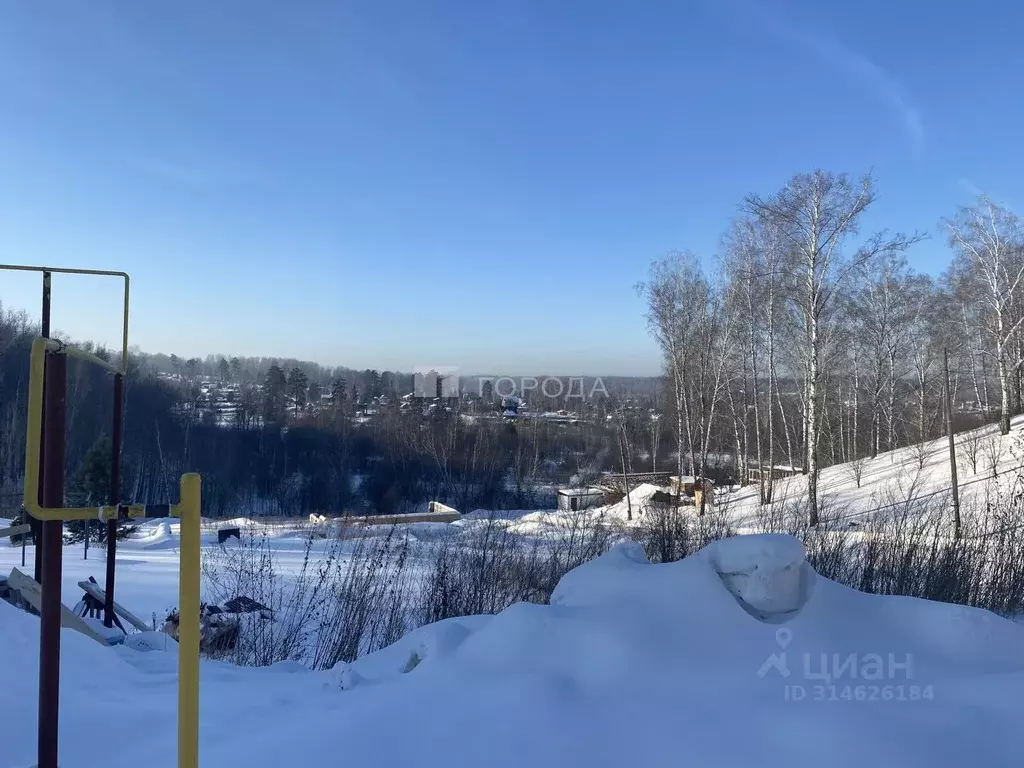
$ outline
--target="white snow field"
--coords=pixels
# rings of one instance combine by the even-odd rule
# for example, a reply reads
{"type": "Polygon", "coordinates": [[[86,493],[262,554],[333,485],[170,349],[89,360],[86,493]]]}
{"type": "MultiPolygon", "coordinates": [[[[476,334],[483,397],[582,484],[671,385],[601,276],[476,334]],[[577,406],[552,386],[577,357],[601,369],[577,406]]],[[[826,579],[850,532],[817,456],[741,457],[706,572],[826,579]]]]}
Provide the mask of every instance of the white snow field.
{"type": "MultiPolygon", "coordinates": [[[[979,609],[859,593],[813,574],[796,539],[779,536],[744,536],[717,543],[681,562],[651,566],[637,544],[626,544],[564,576],[549,605],[517,604],[496,616],[452,619],[415,630],[391,647],[327,672],[312,672],[293,661],[255,670],[207,660],[202,663],[201,765],[470,765],[722,766],[1019,765],[1024,759],[1019,733],[1024,723],[1024,627],[979,609]]],[[[157,634],[148,640],[162,651],[105,648],[71,630],[62,634],[61,765],[68,766],[175,765],[176,657],[157,634]],[[116,751],[100,751],[104,726],[116,726],[116,751]]],[[[948,506],[948,445],[944,439],[865,460],[859,489],[847,464],[822,471],[821,497],[848,520],[868,515],[894,497],[935,493],[941,515],[948,506]]],[[[576,514],[553,511],[471,512],[458,522],[399,525],[414,562],[442,537],[471,546],[475,530],[494,524],[530,542],[573,537],[597,521],[625,523],[629,505],[636,523],[656,486],[639,485],[626,501],[576,514]]],[[[0,768],[34,764],[38,619],[0,602],[1,689],[5,706],[0,768]]],[[[178,603],[178,524],[164,520],[147,522],[118,548],[117,600],[143,619],[161,620],[178,603]]],[[[1024,459],[1019,418],[1008,437],[983,428],[975,473],[961,447],[958,458],[966,514],[987,496],[1021,491],[1014,481],[1024,459]]],[[[240,525],[267,539],[276,574],[286,580],[302,570],[309,528],[300,523],[264,525],[241,519],[210,526],[240,525]]],[[[86,562],[80,545],[64,547],[62,599],[70,607],[82,597],[77,582],[92,575],[103,583],[103,548],[94,545],[86,562]]],[[[755,488],[719,489],[718,509],[733,531],[763,529],[755,488]]],[[[313,541],[309,555],[315,561],[354,554],[346,542],[313,541]]],[[[807,481],[799,476],[776,484],[778,506],[802,499],[807,481]]],[[[0,573],[21,566],[21,549],[0,545],[0,573]]],[[[207,557],[218,550],[215,534],[202,537],[207,557]]],[[[367,536],[395,534],[389,526],[369,527],[367,536]]],[[[34,550],[29,546],[24,572],[32,573],[34,550]]]]}
{"type": "MultiPolygon", "coordinates": [[[[821,470],[819,478],[819,499],[823,509],[833,508],[846,520],[861,520],[877,508],[884,508],[893,501],[903,501],[909,496],[932,498],[948,507],[951,484],[948,439],[944,437],[918,446],[900,448],[863,461],[860,488],[853,476],[850,462],[839,464],[821,470]]],[[[980,507],[986,495],[1007,492],[1024,464],[1024,415],[1012,418],[1010,435],[1000,436],[997,425],[992,424],[955,436],[958,475],[965,518],[980,507]],[[973,436],[977,438],[976,467],[970,462],[968,444],[973,436]]],[[[729,494],[727,516],[732,525],[739,529],[756,524],[758,515],[758,486],[752,485],[729,494]]],[[[775,499],[777,503],[798,502],[807,496],[807,477],[799,475],[775,481],[775,499]]]]}
{"type": "MultiPolygon", "coordinates": [[[[947,440],[942,438],[926,444],[924,468],[920,468],[916,448],[902,448],[865,461],[859,489],[846,463],[822,469],[818,487],[823,506],[840,508],[845,522],[861,520],[896,496],[936,494],[935,501],[946,502],[950,480],[947,440]]],[[[158,624],[177,603],[178,541],[179,527],[175,520],[144,521],[136,535],[118,545],[117,600],[144,619],[156,613],[158,624]]],[[[441,537],[467,535],[489,517],[512,533],[527,537],[557,537],[599,520],[626,523],[628,505],[632,507],[634,522],[640,522],[642,508],[659,488],[643,483],[630,491],[631,505],[624,500],[608,506],[592,508],[583,513],[565,513],[557,510],[473,511],[455,523],[417,523],[400,526],[403,535],[424,543],[441,537]]],[[[977,431],[981,436],[975,473],[961,448],[970,433],[957,435],[959,476],[965,519],[976,506],[971,503],[993,493],[1008,493],[1024,460],[1024,415],[1014,418],[1010,435],[1000,437],[994,424],[977,431]],[[997,467],[998,479],[992,480],[991,464],[997,467]]],[[[256,530],[270,538],[277,570],[283,575],[299,572],[305,553],[305,534],[300,520],[294,525],[264,525],[256,521],[256,530]]],[[[82,597],[77,583],[91,575],[103,582],[103,546],[92,546],[88,561],[82,559],[82,545],[64,547],[63,601],[71,607],[82,597]]],[[[716,497],[725,522],[738,532],[760,531],[756,485],[744,488],[720,489],[716,497]]],[[[775,482],[776,507],[805,498],[807,478],[799,476],[775,482]]],[[[13,566],[21,568],[21,549],[0,543],[0,573],[7,574],[13,566]]],[[[254,521],[241,519],[210,522],[212,527],[236,525],[251,529],[254,521]]],[[[34,548],[27,548],[25,572],[32,573],[34,548]]],[[[204,547],[216,547],[216,536],[204,535],[204,547]]],[[[323,546],[313,545],[312,557],[322,554],[323,546]]],[[[374,526],[383,532],[389,526],[374,526]]]]}
{"type": "MultiPolygon", "coordinates": [[[[802,559],[801,544],[785,536],[749,536],[721,541],[680,562],[651,566],[638,544],[625,544],[565,575],[548,605],[516,604],[494,617],[448,620],[416,630],[394,645],[346,666],[317,674],[291,662],[257,670],[204,660],[201,670],[200,764],[204,766],[473,766],[743,766],[1020,766],[1024,723],[1024,627],[981,610],[918,600],[862,594],[817,576],[802,559]]],[[[62,632],[61,766],[175,766],[175,652],[106,648],[72,631],[62,632]]],[[[34,764],[38,619],[0,602],[0,687],[4,700],[2,767],[34,764]]],[[[121,570],[124,600],[130,601],[131,577],[121,570]]]]}

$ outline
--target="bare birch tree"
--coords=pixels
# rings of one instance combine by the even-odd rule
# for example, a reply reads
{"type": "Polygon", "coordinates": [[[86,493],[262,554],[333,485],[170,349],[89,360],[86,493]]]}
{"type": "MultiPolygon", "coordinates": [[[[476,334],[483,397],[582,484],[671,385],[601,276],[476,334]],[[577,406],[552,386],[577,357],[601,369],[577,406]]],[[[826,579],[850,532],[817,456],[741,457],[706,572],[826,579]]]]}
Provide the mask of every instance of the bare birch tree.
{"type": "Polygon", "coordinates": [[[847,174],[835,174],[819,170],[793,177],[781,191],[767,199],[753,194],[746,199],[746,209],[765,223],[777,228],[792,253],[794,270],[790,298],[801,314],[803,323],[802,355],[805,372],[805,446],[808,475],[809,522],[813,526],[818,524],[818,444],[821,426],[820,411],[823,394],[821,390],[821,359],[824,325],[832,308],[836,284],[853,269],[868,264],[880,253],[896,253],[905,250],[916,238],[898,234],[890,238],[883,233],[874,235],[852,254],[846,252],[847,241],[858,232],[859,218],[876,198],[872,177],[866,176],[855,183],[847,174]]]}
{"type": "Polygon", "coordinates": [[[953,218],[944,220],[950,242],[958,257],[958,268],[984,290],[989,319],[988,330],[993,342],[1000,392],[1000,432],[1005,435],[1009,433],[1011,409],[1011,381],[1024,361],[1019,356],[1017,343],[1024,319],[1024,315],[1013,312],[1024,286],[1024,239],[1019,218],[983,195],[974,206],[963,208],[953,218]]]}

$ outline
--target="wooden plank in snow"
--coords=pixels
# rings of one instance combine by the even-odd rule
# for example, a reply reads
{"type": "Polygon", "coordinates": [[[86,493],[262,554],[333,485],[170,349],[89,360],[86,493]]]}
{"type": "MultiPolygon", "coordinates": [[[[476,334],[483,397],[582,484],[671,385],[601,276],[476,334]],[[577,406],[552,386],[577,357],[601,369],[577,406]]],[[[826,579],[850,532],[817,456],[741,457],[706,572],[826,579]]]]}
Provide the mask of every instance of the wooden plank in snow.
{"type": "MultiPolygon", "coordinates": [[[[147,624],[130,612],[114,600],[114,609],[116,614],[127,621],[140,631],[152,631],[153,627],[147,624]]],[[[105,603],[105,591],[97,585],[99,584],[86,580],[78,582],[78,586],[82,588],[85,592],[101,603],[105,603]]]]}
{"type": "Polygon", "coordinates": [[[27,524],[23,524],[0,529],[0,539],[7,538],[27,533],[31,530],[31,526],[27,524]]]}
{"type": "MultiPolygon", "coordinates": [[[[41,612],[42,596],[41,586],[32,578],[20,572],[17,568],[13,568],[8,578],[7,585],[13,591],[17,591],[22,599],[34,608],[37,612],[41,612]]],[[[61,627],[73,629],[104,645],[111,645],[110,641],[62,604],[61,609],[61,627]]]]}

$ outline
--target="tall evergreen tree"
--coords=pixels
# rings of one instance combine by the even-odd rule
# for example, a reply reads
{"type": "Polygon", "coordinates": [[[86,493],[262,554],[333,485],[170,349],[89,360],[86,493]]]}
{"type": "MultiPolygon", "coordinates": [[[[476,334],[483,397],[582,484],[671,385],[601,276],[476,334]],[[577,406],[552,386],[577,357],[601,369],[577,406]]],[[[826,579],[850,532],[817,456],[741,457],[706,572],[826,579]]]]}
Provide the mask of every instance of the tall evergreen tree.
{"type": "Polygon", "coordinates": [[[293,398],[294,404],[294,413],[297,418],[305,405],[308,391],[308,376],[297,366],[292,368],[288,375],[287,382],[287,393],[293,398]]]}
{"type": "Polygon", "coordinates": [[[287,386],[287,380],[283,371],[278,365],[274,364],[269,368],[265,378],[264,389],[264,423],[278,423],[283,420],[285,404],[285,397],[287,386]]]}

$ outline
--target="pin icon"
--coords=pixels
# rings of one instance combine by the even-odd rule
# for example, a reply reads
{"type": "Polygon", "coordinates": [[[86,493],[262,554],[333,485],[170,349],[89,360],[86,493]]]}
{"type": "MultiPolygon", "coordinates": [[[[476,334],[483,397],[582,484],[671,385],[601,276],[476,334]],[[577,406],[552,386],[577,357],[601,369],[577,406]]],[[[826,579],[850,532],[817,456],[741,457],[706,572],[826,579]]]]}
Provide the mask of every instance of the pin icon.
{"type": "Polygon", "coordinates": [[[786,627],[780,627],[775,634],[778,645],[783,649],[783,653],[773,653],[761,666],[756,675],[763,678],[767,673],[773,669],[779,673],[783,678],[787,678],[791,675],[788,667],[785,649],[792,640],[792,631],[786,627]]]}

